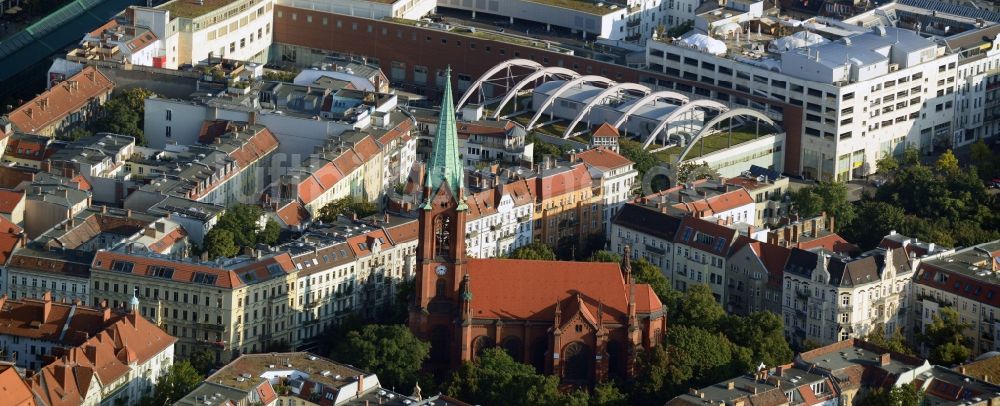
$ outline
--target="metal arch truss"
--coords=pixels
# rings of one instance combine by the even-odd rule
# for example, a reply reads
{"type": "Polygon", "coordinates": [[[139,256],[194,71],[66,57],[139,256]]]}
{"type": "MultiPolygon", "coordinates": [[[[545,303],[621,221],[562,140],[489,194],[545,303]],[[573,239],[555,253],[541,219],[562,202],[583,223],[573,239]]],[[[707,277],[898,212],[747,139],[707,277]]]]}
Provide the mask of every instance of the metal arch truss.
{"type": "Polygon", "coordinates": [[[771,126],[777,128],[777,124],[766,115],[758,111],[746,108],[739,108],[727,111],[717,116],[711,120],[696,134],[682,151],[675,162],[680,164],[693,147],[697,141],[704,137],[709,135],[713,132],[713,128],[724,120],[739,116],[750,116],[755,117],[767,123],[771,126]]]}
{"type": "Polygon", "coordinates": [[[644,96],[650,94],[651,90],[647,87],[639,84],[625,82],[627,83],[620,83],[610,86],[601,92],[584,106],[566,129],[562,137],[566,139],[570,137],[575,126],[589,113],[592,108],[606,98],[623,90],[629,90],[643,93],[644,96]]]}
{"type": "Polygon", "coordinates": [[[682,105],[674,110],[663,119],[660,122],[649,134],[643,144],[644,149],[648,147],[656,137],[656,135],[662,131],[673,121],[682,115],[697,108],[709,108],[724,112],[730,110],[727,106],[718,102],[706,99],[697,99],[682,105]]]}
{"type": "Polygon", "coordinates": [[[639,99],[626,109],[623,113],[613,125],[613,127],[618,128],[625,124],[628,118],[640,108],[653,102],[660,99],[670,99],[680,101],[682,105],[689,101],[688,97],[673,91],[658,91],[649,94],[639,99]]]}
{"type": "Polygon", "coordinates": [[[545,67],[530,74],[512,87],[505,96],[496,108],[494,112],[493,118],[499,118],[504,106],[512,100],[522,88],[542,77],[554,75],[561,75],[573,79],[581,76],[574,71],[560,67],[545,67]]]}
{"type": "Polygon", "coordinates": [[[580,84],[588,82],[596,82],[605,84],[610,87],[616,85],[616,82],[603,76],[591,75],[585,75],[568,81],[558,88],[550,95],[545,100],[539,107],[536,113],[530,121],[525,127],[527,129],[533,129],[535,124],[537,121],[558,97],[571,88],[580,84]]]}
{"type": "Polygon", "coordinates": [[[526,59],[511,59],[495,65],[473,82],[456,104],[456,110],[460,110],[472,95],[479,91],[483,83],[498,73],[504,70],[515,66],[533,69],[537,71],[545,68],[540,63],[526,59]]]}

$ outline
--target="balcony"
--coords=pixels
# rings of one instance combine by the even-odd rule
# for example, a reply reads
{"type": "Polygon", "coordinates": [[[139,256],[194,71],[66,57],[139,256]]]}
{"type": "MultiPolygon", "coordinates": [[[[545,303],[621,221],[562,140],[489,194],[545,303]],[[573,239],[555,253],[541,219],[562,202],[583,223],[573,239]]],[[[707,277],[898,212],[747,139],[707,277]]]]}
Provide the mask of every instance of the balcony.
{"type": "Polygon", "coordinates": [[[807,289],[796,289],[796,295],[799,299],[804,300],[808,299],[811,295],[811,291],[807,289]]]}
{"type": "Polygon", "coordinates": [[[196,341],[198,342],[207,345],[219,348],[225,348],[227,344],[227,341],[223,340],[204,340],[200,339],[196,341]]]}

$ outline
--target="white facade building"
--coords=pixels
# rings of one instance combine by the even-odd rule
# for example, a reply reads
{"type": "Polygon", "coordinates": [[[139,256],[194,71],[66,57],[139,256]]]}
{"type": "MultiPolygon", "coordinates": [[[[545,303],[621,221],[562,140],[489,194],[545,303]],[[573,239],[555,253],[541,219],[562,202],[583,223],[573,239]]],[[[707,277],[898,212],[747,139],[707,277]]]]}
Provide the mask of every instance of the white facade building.
{"type": "Polygon", "coordinates": [[[909,265],[904,249],[878,249],[867,252],[856,258],[847,257],[821,249],[805,250],[794,248],[788,260],[783,277],[783,312],[786,334],[795,343],[800,345],[807,340],[825,345],[850,338],[863,338],[876,329],[884,329],[887,336],[893,334],[897,328],[907,328],[912,291],[913,271],[909,265]]]}
{"type": "Polygon", "coordinates": [[[466,221],[466,245],[467,255],[476,258],[491,258],[504,256],[516,249],[532,242],[532,233],[534,210],[534,198],[531,186],[528,180],[518,180],[511,183],[501,185],[466,197],[466,203],[469,208],[466,221]]]}
{"type": "MultiPolygon", "coordinates": [[[[862,177],[874,172],[876,161],[887,154],[901,154],[907,146],[930,152],[936,139],[951,137],[957,56],[946,52],[944,46],[904,29],[879,27],[868,30],[855,27],[856,31],[836,41],[778,53],[778,60],[771,54],[750,58],[736,55],[740,49],[730,49],[719,56],[674,43],[651,41],[647,43],[647,62],[651,70],[777,100],[803,107],[800,168],[784,168],[812,179],[847,180],[862,177]]],[[[764,110],[769,116],[784,113],[773,108],[765,110],[763,104],[709,90],[707,96],[733,106],[764,110]]],[[[688,92],[696,90],[687,84],[662,81],[655,87],[688,92]]]]}
{"type": "MultiPolygon", "coordinates": [[[[610,149],[599,147],[576,154],[576,158],[585,163],[594,179],[600,179],[602,189],[601,193],[605,219],[612,219],[625,203],[631,199],[638,172],[634,167],[634,162],[610,149]]],[[[606,234],[611,232],[611,221],[606,221],[606,234]]]]}
{"type": "Polygon", "coordinates": [[[382,19],[386,17],[414,20],[418,20],[428,14],[432,13],[437,5],[437,0],[394,0],[390,1],[372,0],[328,0],[324,1],[308,0],[279,0],[278,4],[286,6],[373,19],[382,19]]]}

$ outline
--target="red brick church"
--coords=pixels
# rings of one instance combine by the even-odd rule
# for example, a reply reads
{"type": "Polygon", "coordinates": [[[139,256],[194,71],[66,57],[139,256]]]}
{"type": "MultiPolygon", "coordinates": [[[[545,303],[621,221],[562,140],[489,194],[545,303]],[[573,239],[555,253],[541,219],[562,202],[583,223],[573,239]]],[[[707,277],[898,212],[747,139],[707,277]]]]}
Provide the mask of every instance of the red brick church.
{"type": "Polygon", "coordinates": [[[431,342],[431,366],[442,370],[455,368],[465,361],[471,361],[485,348],[499,346],[515,359],[535,366],[539,371],[560,376],[565,383],[588,384],[619,376],[630,376],[633,372],[635,355],[640,348],[650,348],[660,342],[666,326],[666,310],[649,285],[633,283],[628,254],[621,264],[605,263],[466,258],[464,247],[466,212],[463,195],[463,167],[460,159],[449,73],[446,80],[439,126],[424,178],[424,199],[419,211],[419,234],[416,298],[410,312],[410,328],[420,338],[431,342]]]}

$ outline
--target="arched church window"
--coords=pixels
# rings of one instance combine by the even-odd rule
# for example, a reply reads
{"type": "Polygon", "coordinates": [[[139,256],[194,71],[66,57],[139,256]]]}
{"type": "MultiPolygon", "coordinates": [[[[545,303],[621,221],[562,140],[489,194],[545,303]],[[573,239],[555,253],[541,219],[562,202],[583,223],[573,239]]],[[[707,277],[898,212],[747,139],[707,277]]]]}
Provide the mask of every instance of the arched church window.
{"type": "Polygon", "coordinates": [[[565,346],[563,351],[564,367],[563,378],[572,381],[585,381],[589,380],[593,357],[588,346],[578,340],[565,346]]]}
{"type": "Polygon", "coordinates": [[[450,226],[450,218],[445,215],[440,215],[435,218],[434,226],[435,242],[435,248],[434,252],[436,257],[446,257],[450,252],[450,234],[449,230],[450,226]]]}

